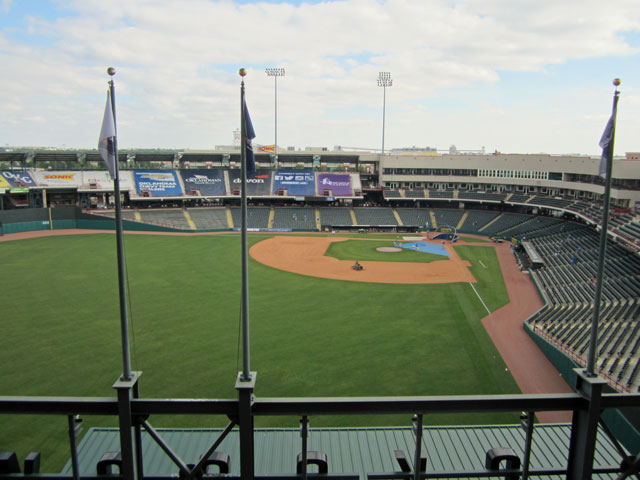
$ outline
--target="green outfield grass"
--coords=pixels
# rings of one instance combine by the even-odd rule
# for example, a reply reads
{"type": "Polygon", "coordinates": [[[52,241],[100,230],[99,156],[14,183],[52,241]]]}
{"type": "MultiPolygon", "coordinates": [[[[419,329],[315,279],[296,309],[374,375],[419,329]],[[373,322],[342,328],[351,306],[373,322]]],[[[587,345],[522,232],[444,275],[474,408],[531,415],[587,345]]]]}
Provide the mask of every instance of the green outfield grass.
{"type": "MultiPolygon", "coordinates": [[[[412,285],[360,283],[308,277],[277,270],[250,260],[251,369],[257,371],[256,396],[369,396],[491,394],[519,392],[517,387],[480,322],[486,311],[468,284],[412,285]]],[[[2,395],[114,396],[112,385],[122,370],[114,235],[96,234],[12,241],[0,244],[3,284],[0,349],[2,395]]],[[[237,234],[189,237],[129,235],[125,237],[131,307],[134,370],[142,370],[141,395],[153,398],[235,398],[235,375],[240,368],[238,345],[240,310],[240,238],[237,234]]],[[[42,451],[44,468],[59,468],[69,457],[65,417],[0,416],[0,450],[17,450],[21,459],[31,450],[42,451]]],[[[457,245],[458,254],[471,262],[479,293],[492,312],[508,300],[493,248],[457,245]]],[[[410,425],[410,416],[312,417],[311,426],[410,425]]],[[[426,415],[426,424],[501,423],[519,420],[512,414],[491,413],[484,415],[426,415]]],[[[226,419],[168,415],[149,419],[154,426],[220,426],[226,419]]],[[[297,426],[298,418],[258,417],[257,426],[297,426]]],[[[86,417],[85,425],[116,425],[113,418],[86,417]]],[[[249,235],[251,245],[267,235],[249,235]]]]}
{"type": "Polygon", "coordinates": [[[438,260],[445,260],[449,257],[446,256],[414,251],[407,249],[403,249],[399,252],[382,252],[375,250],[379,247],[393,247],[393,240],[386,241],[370,240],[349,240],[331,243],[324,255],[329,256],[342,260],[375,261],[398,262],[415,262],[426,263],[438,260]]]}
{"type": "Polygon", "coordinates": [[[468,243],[488,243],[488,240],[485,238],[471,237],[463,235],[460,235],[459,238],[462,241],[464,241],[468,243]]]}

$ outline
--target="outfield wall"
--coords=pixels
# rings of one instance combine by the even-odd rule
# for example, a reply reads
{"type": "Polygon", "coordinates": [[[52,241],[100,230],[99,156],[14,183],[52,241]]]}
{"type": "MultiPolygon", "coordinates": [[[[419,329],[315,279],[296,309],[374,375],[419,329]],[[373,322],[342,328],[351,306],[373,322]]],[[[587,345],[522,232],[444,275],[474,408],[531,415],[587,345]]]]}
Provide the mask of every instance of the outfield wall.
{"type": "MultiPolygon", "coordinates": [[[[2,226],[0,234],[5,234],[44,230],[81,229],[115,230],[115,221],[109,218],[85,213],[78,207],[59,207],[45,209],[39,208],[0,211],[0,222],[2,226]]],[[[185,232],[182,230],[158,225],[122,220],[123,230],[136,231],[177,232],[185,232]]]]}

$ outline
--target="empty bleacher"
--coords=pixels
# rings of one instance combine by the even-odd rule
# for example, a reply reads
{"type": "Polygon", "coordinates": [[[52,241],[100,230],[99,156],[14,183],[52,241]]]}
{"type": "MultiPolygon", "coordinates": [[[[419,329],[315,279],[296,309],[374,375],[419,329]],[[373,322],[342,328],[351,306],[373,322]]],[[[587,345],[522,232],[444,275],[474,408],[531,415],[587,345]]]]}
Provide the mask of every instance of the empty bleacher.
{"type": "Polygon", "coordinates": [[[501,234],[520,224],[531,220],[532,218],[530,215],[503,213],[494,222],[482,229],[482,232],[489,235],[501,234]]]}
{"type": "Polygon", "coordinates": [[[439,198],[446,199],[453,199],[454,195],[454,192],[449,190],[445,191],[437,190],[429,190],[428,193],[429,198],[435,199],[439,198]]]}
{"type": "Polygon", "coordinates": [[[513,194],[509,197],[508,201],[511,203],[525,203],[529,200],[530,196],[531,195],[525,194],[513,194]]]}
{"type": "Polygon", "coordinates": [[[226,208],[222,207],[218,207],[216,208],[192,208],[188,209],[189,214],[197,229],[224,229],[229,228],[226,208]]]}
{"type": "Polygon", "coordinates": [[[402,198],[402,195],[399,190],[395,189],[386,189],[384,190],[383,191],[383,196],[385,199],[390,198],[392,199],[397,198],[402,198]]]}
{"type": "Polygon", "coordinates": [[[322,225],[331,226],[347,226],[354,225],[351,216],[351,209],[344,207],[321,207],[319,210],[321,222],[322,225]]]}
{"type": "Polygon", "coordinates": [[[273,228],[278,228],[312,230],[317,230],[316,224],[315,211],[315,208],[294,207],[280,207],[275,209],[274,208],[273,228]]]}
{"type": "Polygon", "coordinates": [[[429,223],[429,213],[427,209],[409,208],[396,208],[396,212],[400,218],[403,225],[408,226],[418,226],[423,227],[429,223]]]}
{"type": "MultiPolygon", "coordinates": [[[[271,209],[267,207],[247,207],[247,228],[268,228],[269,218],[271,209]]],[[[241,208],[237,207],[231,207],[230,209],[233,221],[234,227],[238,229],[241,225],[241,208]]]]}
{"type": "Polygon", "coordinates": [[[441,227],[445,225],[456,228],[462,217],[464,213],[464,210],[458,209],[440,209],[434,208],[433,212],[437,225],[437,227],[441,227]]]}
{"type": "Polygon", "coordinates": [[[386,225],[391,225],[395,226],[399,225],[391,208],[354,208],[354,211],[358,225],[371,225],[375,226],[386,225]]]}
{"type": "Polygon", "coordinates": [[[496,218],[501,212],[490,211],[476,210],[468,210],[468,215],[464,222],[460,228],[461,231],[472,232],[476,232],[482,229],[486,225],[496,218]]]}
{"type": "MultiPolygon", "coordinates": [[[[121,210],[121,218],[122,220],[133,221],[137,221],[136,216],[136,212],[133,210],[125,209],[127,210],[121,210]]],[[[115,211],[107,211],[105,212],[99,212],[100,215],[105,216],[112,218],[115,218],[115,211]]]]}
{"type": "Polygon", "coordinates": [[[474,200],[496,202],[500,202],[506,200],[507,194],[505,193],[475,192],[465,191],[461,191],[457,194],[459,199],[470,200],[474,200]]]}
{"type": "Polygon", "coordinates": [[[425,198],[425,193],[424,189],[407,189],[409,190],[404,190],[404,196],[407,198],[425,198]]]}
{"type": "MultiPolygon", "coordinates": [[[[553,231],[556,225],[545,228],[550,232],[545,235],[533,236],[530,240],[544,259],[546,266],[533,273],[549,304],[529,320],[530,324],[545,335],[551,338],[584,364],[589,346],[599,248],[598,232],[581,225],[562,222],[564,228],[560,231],[553,231]],[[575,256],[577,263],[572,263],[575,256]]],[[[637,391],[640,386],[639,370],[640,349],[640,259],[617,244],[608,243],[602,290],[596,353],[599,359],[597,365],[601,374],[605,376],[613,386],[623,391],[637,391]]]]}
{"type": "Polygon", "coordinates": [[[183,210],[181,209],[144,209],[139,211],[140,218],[143,222],[187,230],[191,229],[183,210]]]}

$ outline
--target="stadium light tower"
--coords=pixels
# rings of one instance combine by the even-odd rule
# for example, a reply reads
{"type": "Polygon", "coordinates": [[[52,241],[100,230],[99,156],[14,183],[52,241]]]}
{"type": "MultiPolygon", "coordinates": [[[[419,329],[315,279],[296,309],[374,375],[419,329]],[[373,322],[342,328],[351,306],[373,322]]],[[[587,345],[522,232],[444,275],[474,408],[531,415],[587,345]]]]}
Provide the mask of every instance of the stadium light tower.
{"type": "Polygon", "coordinates": [[[382,136],[382,155],[384,155],[384,149],[385,127],[385,119],[386,97],[386,87],[392,87],[392,81],[390,72],[379,72],[379,76],[377,80],[377,84],[379,87],[383,87],[383,113],[382,136]]]}
{"type": "Polygon", "coordinates": [[[266,68],[265,71],[268,76],[274,77],[275,85],[275,110],[274,108],[275,114],[275,122],[274,156],[274,160],[277,166],[277,144],[278,146],[277,139],[277,78],[285,75],[285,68],[266,68]]]}

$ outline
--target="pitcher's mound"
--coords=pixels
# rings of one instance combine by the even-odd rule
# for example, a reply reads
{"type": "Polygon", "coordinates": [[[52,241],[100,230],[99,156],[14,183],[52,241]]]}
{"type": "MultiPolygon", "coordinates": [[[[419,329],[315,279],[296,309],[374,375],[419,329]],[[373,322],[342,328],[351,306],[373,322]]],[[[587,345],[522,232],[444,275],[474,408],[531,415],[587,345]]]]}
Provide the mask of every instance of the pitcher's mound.
{"type": "Polygon", "coordinates": [[[402,250],[402,248],[396,247],[377,247],[376,249],[377,251],[390,253],[401,252],[402,250]]]}

